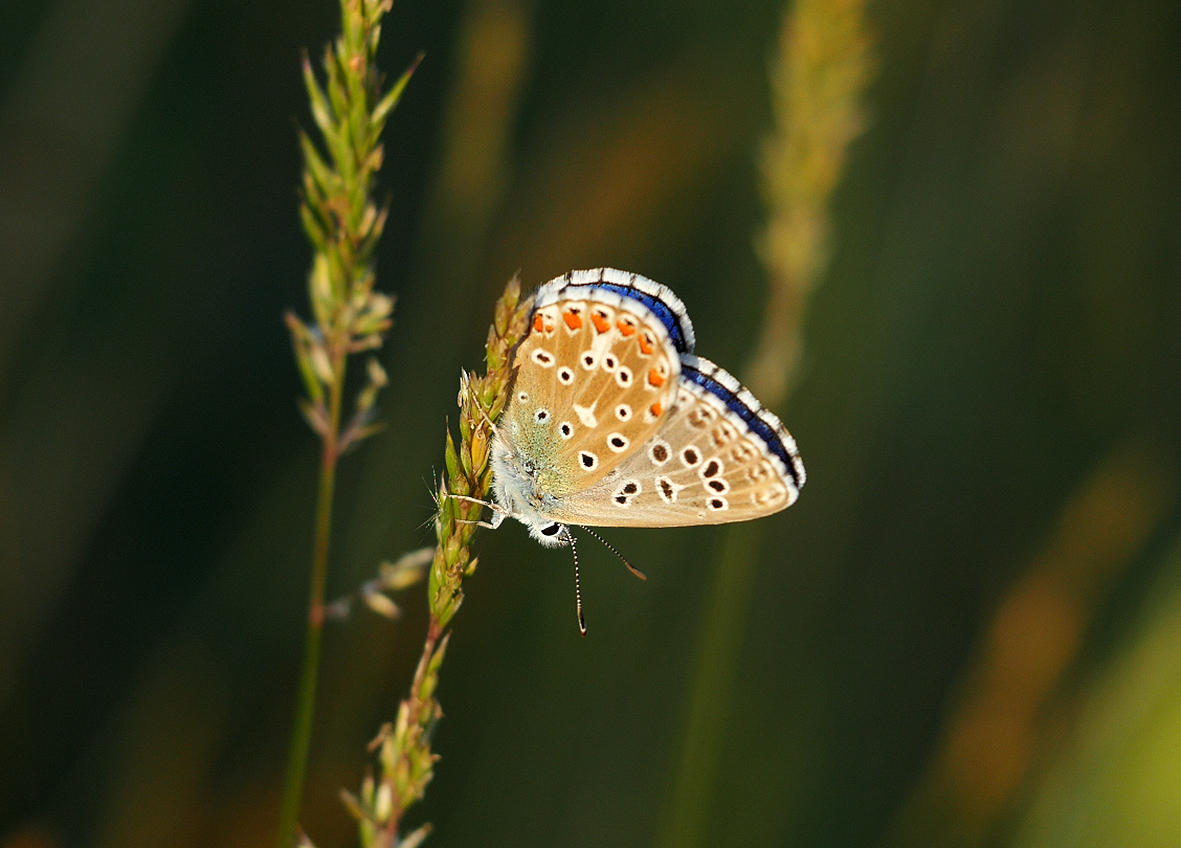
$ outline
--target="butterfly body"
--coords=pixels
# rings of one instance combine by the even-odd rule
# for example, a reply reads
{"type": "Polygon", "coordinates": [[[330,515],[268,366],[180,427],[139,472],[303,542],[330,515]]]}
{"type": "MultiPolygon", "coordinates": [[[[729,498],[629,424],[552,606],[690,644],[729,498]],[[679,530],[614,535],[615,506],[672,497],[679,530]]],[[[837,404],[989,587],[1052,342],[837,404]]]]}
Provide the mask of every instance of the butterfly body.
{"type": "Polygon", "coordinates": [[[514,381],[492,445],[494,492],[501,514],[517,518],[544,545],[567,545],[568,526],[682,526],[746,520],[779,511],[793,503],[805,478],[794,440],[780,422],[728,373],[692,353],[696,338],[682,302],[668,288],[637,275],[605,268],[571,272],[538,289],[528,333],[514,355],[514,381]]]}

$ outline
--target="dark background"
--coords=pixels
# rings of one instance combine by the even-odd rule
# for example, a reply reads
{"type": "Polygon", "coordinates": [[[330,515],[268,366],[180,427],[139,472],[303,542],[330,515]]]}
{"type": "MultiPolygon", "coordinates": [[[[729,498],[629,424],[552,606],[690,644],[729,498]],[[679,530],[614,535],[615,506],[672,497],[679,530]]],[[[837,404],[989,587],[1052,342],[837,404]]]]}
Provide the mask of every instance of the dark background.
{"type": "MultiPolygon", "coordinates": [[[[1181,5],[1166,1],[907,0],[871,8],[877,75],[865,98],[871,119],[834,201],[834,256],[805,321],[805,372],[783,416],[802,447],[810,478],[797,506],[763,522],[761,558],[737,629],[742,638],[724,711],[708,734],[719,749],[696,845],[925,845],[1162,846],[1181,844],[1181,573],[1177,460],[1181,442],[1181,5]]],[[[248,846],[272,844],[305,615],[317,448],[294,406],[300,390],[281,314],[305,307],[309,249],[298,227],[296,126],[310,123],[298,69],[301,46],[317,54],[339,25],[332,0],[256,3],[224,0],[17,0],[0,9],[0,846],[248,846]]],[[[760,326],[767,280],[752,243],[764,220],[756,158],[772,122],[768,74],[783,4],[721,0],[398,2],[384,26],[380,64],[394,75],[422,48],[427,55],[388,126],[382,186],[392,210],[379,258],[379,287],[400,298],[383,359],[392,379],[380,402],[387,429],[342,464],[329,594],[344,594],[372,574],[378,561],[430,542],[431,491],[461,368],[478,365],[495,295],[517,268],[530,286],[574,268],[613,265],[671,285],[689,306],[702,354],[740,373],[760,326]]],[[[428,845],[670,845],[678,758],[720,534],[714,529],[608,531],[608,538],[650,577],[637,583],[607,551],[585,544],[582,581],[591,635],[578,638],[568,554],[538,548],[512,523],[476,538],[481,568],[469,583],[442,675],[437,777],[410,821],[435,823],[428,845]]],[[[329,630],[303,821],[320,848],[355,844],[336,790],[360,784],[369,740],[405,691],[426,623],[420,587],[399,598],[406,616],[392,624],[364,610],[329,630]]]]}

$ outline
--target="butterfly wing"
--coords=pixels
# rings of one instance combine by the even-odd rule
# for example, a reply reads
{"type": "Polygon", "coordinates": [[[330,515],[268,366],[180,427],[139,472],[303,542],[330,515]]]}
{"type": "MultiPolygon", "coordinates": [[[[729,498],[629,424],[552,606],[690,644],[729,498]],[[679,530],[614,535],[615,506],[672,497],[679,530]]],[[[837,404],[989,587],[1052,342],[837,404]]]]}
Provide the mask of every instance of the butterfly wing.
{"type": "Polygon", "coordinates": [[[692,354],[695,334],[682,303],[668,288],[638,275],[604,268],[567,273],[538,289],[530,333],[515,353],[516,378],[495,447],[498,499],[530,527],[547,528],[554,522],[603,526],[679,526],[747,520],[776,512],[796,501],[805,472],[793,439],[781,423],[726,371],[692,354]]]}
{"type": "Polygon", "coordinates": [[[593,487],[572,494],[562,503],[562,513],[552,516],[561,522],[599,526],[682,526],[743,521],[778,512],[795,502],[806,475],[794,441],[777,417],[765,409],[736,379],[709,361],[685,353],[681,357],[681,374],[675,405],[664,414],[657,430],[593,487]]]}
{"type": "Polygon", "coordinates": [[[586,270],[574,270],[539,287],[536,302],[538,306],[559,299],[575,299],[610,292],[640,303],[664,326],[669,340],[678,354],[694,352],[695,334],[683,302],[668,287],[640,275],[611,268],[598,268],[586,270]]]}
{"type": "Polygon", "coordinates": [[[516,376],[501,428],[508,449],[519,461],[518,466],[534,470],[538,489],[551,502],[594,487],[636,448],[655,433],[663,416],[676,399],[681,363],[666,324],[638,298],[586,285],[550,285],[539,290],[529,333],[515,354],[516,376]]]}

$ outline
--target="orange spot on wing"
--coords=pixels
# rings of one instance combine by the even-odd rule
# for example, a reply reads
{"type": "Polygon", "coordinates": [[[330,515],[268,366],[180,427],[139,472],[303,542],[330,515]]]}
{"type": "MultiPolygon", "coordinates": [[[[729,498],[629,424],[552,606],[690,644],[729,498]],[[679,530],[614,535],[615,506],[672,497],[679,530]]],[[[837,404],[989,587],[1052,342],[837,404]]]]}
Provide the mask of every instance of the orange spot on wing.
{"type": "Polygon", "coordinates": [[[655,387],[659,387],[665,382],[665,378],[660,374],[657,368],[653,368],[649,370],[648,379],[649,384],[655,387]]]}
{"type": "Polygon", "coordinates": [[[642,355],[650,355],[653,351],[652,345],[648,340],[646,333],[639,338],[639,345],[642,355]]]}
{"type": "Polygon", "coordinates": [[[621,333],[626,337],[636,332],[635,325],[625,319],[620,319],[617,323],[621,333]]]}
{"type": "Polygon", "coordinates": [[[607,331],[610,325],[606,318],[599,314],[592,314],[592,321],[596,329],[599,333],[603,333],[607,331]]]}
{"type": "Polygon", "coordinates": [[[650,410],[654,417],[659,417],[662,411],[662,407],[660,402],[656,402],[651,405],[650,410]]]}
{"type": "Polygon", "coordinates": [[[536,332],[542,332],[544,328],[543,316],[539,313],[535,315],[533,326],[533,330],[536,332]]]}
{"type": "Polygon", "coordinates": [[[582,318],[573,310],[569,310],[562,315],[568,327],[572,330],[576,330],[582,328],[582,318]]]}

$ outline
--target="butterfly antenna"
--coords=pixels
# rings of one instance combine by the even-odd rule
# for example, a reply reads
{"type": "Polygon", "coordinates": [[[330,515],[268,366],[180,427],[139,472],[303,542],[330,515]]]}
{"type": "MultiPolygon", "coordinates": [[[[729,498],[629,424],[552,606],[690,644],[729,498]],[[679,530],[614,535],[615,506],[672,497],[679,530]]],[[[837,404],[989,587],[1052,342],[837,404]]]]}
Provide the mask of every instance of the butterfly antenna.
{"type": "Polygon", "coordinates": [[[603,544],[609,550],[616,555],[635,576],[642,580],[647,580],[646,575],[631,565],[629,561],[618,552],[613,546],[597,533],[586,526],[578,525],[582,529],[587,532],[603,544]]]}
{"type": "Polygon", "coordinates": [[[580,633],[584,638],[587,633],[582,607],[579,570],[575,536],[574,537],[567,526],[566,531],[566,536],[569,542],[572,552],[574,563],[575,584],[576,596],[576,607],[580,633]]]}

